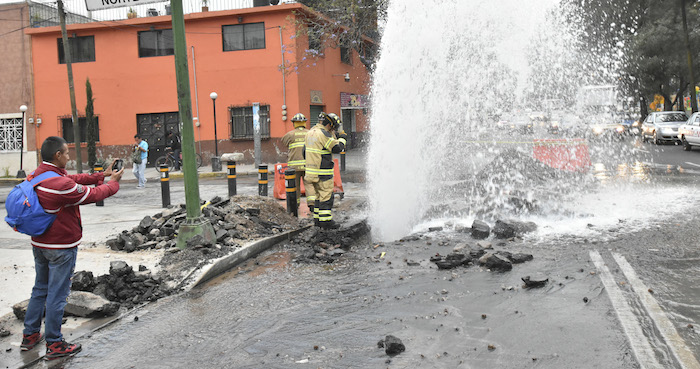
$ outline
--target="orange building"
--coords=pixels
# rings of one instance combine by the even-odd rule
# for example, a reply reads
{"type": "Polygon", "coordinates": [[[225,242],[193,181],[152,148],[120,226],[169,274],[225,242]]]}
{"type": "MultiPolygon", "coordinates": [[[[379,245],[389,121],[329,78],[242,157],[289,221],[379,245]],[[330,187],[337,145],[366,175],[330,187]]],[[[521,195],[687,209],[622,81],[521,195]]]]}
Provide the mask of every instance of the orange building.
{"type": "MultiPolygon", "coordinates": [[[[216,133],[219,155],[228,152],[244,152],[246,162],[253,162],[252,105],[259,102],[262,140],[262,163],[270,163],[287,160],[279,139],[292,128],[291,117],[298,112],[305,114],[314,124],[320,111],[340,114],[345,129],[358,142],[367,126],[368,114],[365,106],[370,74],[354,50],[325,47],[320,56],[310,57],[308,35],[297,36],[296,13],[312,11],[300,4],[281,5],[189,14],[185,15],[185,25],[195,132],[195,148],[207,163],[214,154],[214,105],[216,109],[216,133]],[[209,96],[214,91],[218,96],[215,102],[209,96]]],[[[76,99],[82,127],[86,102],[85,83],[89,77],[93,91],[94,107],[99,129],[98,158],[128,157],[137,132],[150,143],[149,166],[165,149],[165,131],[180,131],[171,24],[171,17],[167,15],[123,20],[68,25],[68,33],[71,40],[76,99]]],[[[58,134],[73,143],[71,112],[67,75],[62,52],[59,26],[25,30],[31,37],[34,84],[34,104],[33,117],[37,123],[37,142],[58,134]]],[[[82,150],[83,162],[87,161],[86,150],[82,150]]]]}

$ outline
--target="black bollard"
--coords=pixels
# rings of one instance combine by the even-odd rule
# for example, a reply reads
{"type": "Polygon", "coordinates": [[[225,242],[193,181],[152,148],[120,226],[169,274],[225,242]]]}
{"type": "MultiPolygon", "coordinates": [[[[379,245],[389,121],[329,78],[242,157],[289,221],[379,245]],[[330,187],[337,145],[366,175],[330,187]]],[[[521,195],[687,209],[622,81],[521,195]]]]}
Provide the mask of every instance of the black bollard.
{"type": "Polygon", "coordinates": [[[298,218],[298,204],[296,196],[296,170],[292,168],[288,168],[285,172],[286,188],[286,194],[287,212],[292,214],[298,218]]]}
{"type": "Polygon", "coordinates": [[[340,170],[341,172],[345,172],[346,168],[346,155],[345,151],[342,151],[340,154],[340,170]]]}
{"type": "MultiPolygon", "coordinates": [[[[103,172],[104,170],[103,166],[100,164],[96,164],[98,163],[94,164],[94,172],[103,172]]],[[[94,204],[99,207],[105,206],[104,205],[104,201],[102,200],[99,201],[94,204]]]]}
{"type": "Polygon", "coordinates": [[[169,170],[167,164],[165,164],[160,166],[161,178],[160,177],[161,182],[162,202],[162,207],[167,208],[170,204],[170,198],[169,175],[169,170]]]}
{"type": "Polygon", "coordinates": [[[228,175],[227,174],[228,182],[228,193],[229,197],[235,196],[237,194],[236,171],[236,162],[234,161],[228,161],[227,163],[228,175]]]}
{"type": "Polygon", "coordinates": [[[260,165],[258,170],[259,174],[259,195],[261,196],[265,196],[265,198],[268,194],[268,166],[266,165],[260,165]]]}

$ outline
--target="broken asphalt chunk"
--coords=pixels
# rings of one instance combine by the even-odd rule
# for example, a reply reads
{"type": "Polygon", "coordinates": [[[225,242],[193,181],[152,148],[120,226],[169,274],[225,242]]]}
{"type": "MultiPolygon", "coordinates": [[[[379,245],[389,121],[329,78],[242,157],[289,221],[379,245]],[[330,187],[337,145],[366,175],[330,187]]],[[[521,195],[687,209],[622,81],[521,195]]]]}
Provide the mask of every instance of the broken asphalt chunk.
{"type": "Polygon", "coordinates": [[[525,283],[525,287],[528,288],[537,288],[544,287],[547,283],[549,278],[545,279],[541,279],[537,280],[531,279],[531,277],[530,276],[526,276],[521,278],[521,280],[525,283]]]}

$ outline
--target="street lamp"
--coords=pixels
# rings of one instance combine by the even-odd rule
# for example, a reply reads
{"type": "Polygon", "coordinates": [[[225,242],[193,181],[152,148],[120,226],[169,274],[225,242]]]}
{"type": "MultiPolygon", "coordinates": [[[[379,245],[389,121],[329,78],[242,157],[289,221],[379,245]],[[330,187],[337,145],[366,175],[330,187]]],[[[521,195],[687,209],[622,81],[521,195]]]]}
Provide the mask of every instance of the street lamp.
{"type": "Polygon", "coordinates": [[[215,103],[218,96],[217,92],[213,92],[209,95],[212,100],[213,104],[213,115],[214,125],[215,145],[215,156],[218,157],[218,142],[217,137],[216,116],[216,107],[215,103]]]}
{"type": "Polygon", "coordinates": [[[220,159],[218,153],[218,139],[217,135],[216,116],[216,106],[215,102],[219,95],[215,92],[211,92],[210,97],[213,103],[213,117],[214,127],[215,149],[215,157],[212,158],[211,163],[212,167],[212,171],[215,172],[221,171],[221,164],[220,159]]]}
{"type": "Polygon", "coordinates": [[[20,167],[17,173],[17,178],[26,178],[26,174],[24,170],[23,169],[23,145],[24,129],[25,115],[28,108],[26,105],[21,105],[19,109],[22,113],[22,119],[20,131],[20,167]]]}

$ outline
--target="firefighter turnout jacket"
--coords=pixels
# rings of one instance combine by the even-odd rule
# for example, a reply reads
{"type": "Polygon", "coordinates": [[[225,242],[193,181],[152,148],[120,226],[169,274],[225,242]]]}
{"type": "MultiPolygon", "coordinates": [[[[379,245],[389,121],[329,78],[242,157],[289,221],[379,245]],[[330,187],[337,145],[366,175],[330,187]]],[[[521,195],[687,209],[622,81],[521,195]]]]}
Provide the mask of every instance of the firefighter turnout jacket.
{"type": "Polygon", "coordinates": [[[288,167],[293,168],[296,170],[305,170],[304,148],[306,137],[309,131],[304,127],[298,127],[291,131],[290,131],[283,136],[281,141],[288,149],[288,159],[287,161],[288,167]]]}
{"type": "Polygon", "coordinates": [[[313,178],[318,177],[320,181],[328,180],[333,178],[333,174],[334,164],[332,154],[344,151],[346,142],[345,138],[336,139],[332,133],[325,129],[321,123],[317,123],[306,135],[305,148],[306,167],[305,178],[313,178]]]}

